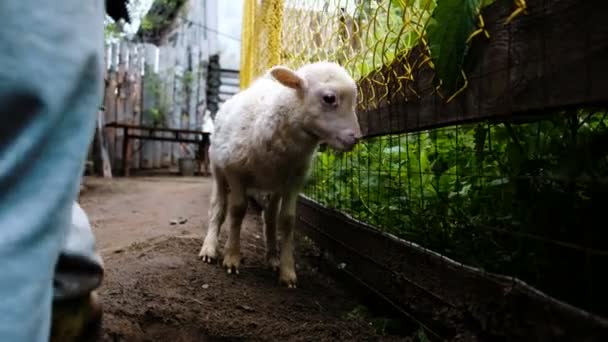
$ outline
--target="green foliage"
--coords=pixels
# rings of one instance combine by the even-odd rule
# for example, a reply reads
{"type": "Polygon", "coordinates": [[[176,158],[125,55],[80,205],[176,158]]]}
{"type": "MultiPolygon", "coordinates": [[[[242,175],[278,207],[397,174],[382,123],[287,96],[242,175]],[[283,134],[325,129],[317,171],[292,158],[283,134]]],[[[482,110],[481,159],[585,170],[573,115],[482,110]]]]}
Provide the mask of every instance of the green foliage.
{"type": "Polygon", "coordinates": [[[194,75],[192,71],[187,71],[183,73],[182,79],[184,83],[184,84],[191,85],[194,80],[194,75]]]}
{"type": "MultiPolygon", "coordinates": [[[[367,49],[361,51],[364,60],[352,71],[355,78],[363,77],[376,69],[388,64],[396,57],[405,53],[421,42],[420,37],[425,36],[428,42],[431,58],[439,79],[444,90],[451,94],[461,85],[463,80],[461,71],[468,52],[469,44],[467,40],[477,28],[478,14],[481,9],[491,4],[496,0],[416,0],[412,1],[392,0],[387,3],[381,2],[363,2],[356,18],[359,27],[368,27],[369,32],[364,32],[362,38],[367,49]]],[[[342,51],[337,51],[333,59],[340,60],[342,51]]]]}
{"type": "Polygon", "coordinates": [[[427,35],[432,58],[437,74],[442,81],[444,87],[447,91],[452,92],[456,90],[459,82],[462,80],[461,75],[461,70],[467,50],[467,39],[475,29],[475,19],[479,10],[480,0],[438,0],[437,4],[427,29],[427,35]]]}
{"type": "Polygon", "coordinates": [[[146,17],[142,18],[140,26],[143,31],[148,31],[152,30],[155,26],[156,22],[156,17],[150,16],[144,16],[146,17]]]}
{"type": "Polygon", "coordinates": [[[350,311],[345,314],[345,319],[350,320],[361,320],[366,321],[377,334],[381,336],[384,336],[388,334],[395,334],[397,335],[405,333],[402,322],[398,319],[384,316],[376,314],[371,310],[365,306],[361,305],[357,305],[350,311]]]}
{"type": "MultiPolygon", "coordinates": [[[[143,32],[152,32],[163,29],[172,23],[173,18],[174,20],[172,13],[176,13],[178,9],[184,2],[184,0],[155,0],[152,9],[142,18],[140,26],[143,32]]],[[[183,15],[183,13],[178,13],[178,15],[183,15]]]]}
{"type": "Polygon", "coordinates": [[[192,70],[188,70],[183,73],[183,74],[181,78],[182,80],[185,92],[189,94],[192,91],[195,79],[195,74],[192,70]]]}
{"type": "MultiPolygon", "coordinates": [[[[305,194],[327,206],[343,211],[382,230],[417,243],[465,263],[492,271],[518,276],[536,285],[554,287],[564,270],[579,272],[573,261],[562,257],[562,249],[548,249],[546,245],[533,239],[524,239],[500,232],[504,230],[561,241],[580,241],[583,237],[582,227],[601,217],[591,209],[603,202],[608,192],[608,119],[605,113],[578,111],[557,116],[550,120],[528,124],[472,124],[417,133],[373,138],[363,142],[350,154],[338,154],[329,150],[318,154],[305,194]]],[[[573,291],[554,290],[565,296],[572,296],[573,291]]]]}
{"type": "Polygon", "coordinates": [[[430,342],[431,340],[427,337],[425,332],[423,328],[421,328],[417,331],[416,335],[417,339],[418,342],[430,342]]]}
{"type": "Polygon", "coordinates": [[[153,126],[165,126],[170,113],[170,104],[166,89],[165,90],[160,75],[154,73],[150,66],[146,65],[144,80],[145,94],[154,100],[154,105],[147,110],[147,116],[152,122],[153,126]]]}
{"type": "Polygon", "coordinates": [[[363,33],[364,45],[369,48],[362,52],[365,59],[353,73],[355,78],[363,76],[393,60],[397,56],[418,44],[420,37],[435,6],[435,0],[423,0],[409,1],[391,0],[388,6],[379,2],[370,1],[361,3],[362,10],[358,12],[357,20],[360,27],[369,27],[369,32],[363,33]],[[418,30],[405,29],[414,27],[418,30]],[[403,26],[406,21],[409,26],[403,26]]]}
{"type": "Polygon", "coordinates": [[[122,38],[125,36],[125,32],[123,32],[119,25],[108,15],[106,13],[106,17],[104,19],[104,39],[106,42],[122,38]]]}
{"type": "Polygon", "coordinates": [[[106,40],[117,36],[120,34],[120,30],[115,22],[108,22],[104,27],[104,36],[106,40]]]}

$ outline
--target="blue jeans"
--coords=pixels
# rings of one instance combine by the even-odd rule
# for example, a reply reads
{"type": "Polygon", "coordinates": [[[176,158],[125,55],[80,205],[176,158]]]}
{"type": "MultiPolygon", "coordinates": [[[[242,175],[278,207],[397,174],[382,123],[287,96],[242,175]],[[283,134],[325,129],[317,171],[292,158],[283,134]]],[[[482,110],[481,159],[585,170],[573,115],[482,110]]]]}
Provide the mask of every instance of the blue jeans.
{"type": "MultiPolygon", "coordinates": [[[[104,5],[102,0],[0,0],[0,123],[0,341],[29,342],[48,341],[56,264],[62,251],[68,253],[82,253],[84,258],[93,258],[91,228],[72,230],[78,233],[67,240],[72,221],[73,206],[79,186],[88,147],[94,132],[95,114],[102,100],[103,44],[103,27],[104,5]]],[[[62,286],[63,295],[68,295],[70,286],[62,286]]]]}

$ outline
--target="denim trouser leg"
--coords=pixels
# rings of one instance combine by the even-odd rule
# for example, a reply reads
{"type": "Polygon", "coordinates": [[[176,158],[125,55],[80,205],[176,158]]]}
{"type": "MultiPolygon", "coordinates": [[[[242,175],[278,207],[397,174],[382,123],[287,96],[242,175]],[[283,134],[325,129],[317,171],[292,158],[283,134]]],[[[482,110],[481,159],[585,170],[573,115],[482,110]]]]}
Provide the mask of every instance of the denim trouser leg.
{"type": "Polygon", "coordinates": [[[0,133],[0,341],[29,342],[48,341],[55,266],[71,223],[71,215],[83,168],[83,164],[94,129],[95,113],[102,99],[103,41],[103,21],[104,9],[102,0],[62,0],[50,1],[28,0],[0,0],[0,133]]]}

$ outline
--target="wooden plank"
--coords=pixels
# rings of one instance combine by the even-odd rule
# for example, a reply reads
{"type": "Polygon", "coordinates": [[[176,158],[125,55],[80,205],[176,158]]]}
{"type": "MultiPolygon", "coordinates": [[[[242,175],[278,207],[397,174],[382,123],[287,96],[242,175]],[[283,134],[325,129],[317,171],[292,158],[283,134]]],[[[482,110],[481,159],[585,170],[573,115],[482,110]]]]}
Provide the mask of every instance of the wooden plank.
{"type": "Polygon", "coordinates": [[[162,141],[158,140],[156,140],[151,142],[152,146],[153,146],[153,150],[152,167],[156,169],[157,169],[161,168],[162,162],[162,158],[163,146],[162,141]]]}
{"type": "Polygon", "coordinates": [[[205,134],[199,130],[195,130],[174,128],[158,127],[142,125],[138,125],[126,123],[111,122],[107,124],[104,127],[122,128],[126,127],[130,129],[139,130],[145,130],[157,132],[181,133],[188,134],[193,134],[200,135],[205,134]]]}
{"type": "MultiPolygon", "coordinates": [[[[127,120],[125,111],[126,91],[126,63],[125,65],[126,60],[125,51],[126,43],[122,41],[117,45],[118,51],[117,82],[116,106],[115,120],[121,122],[127,120]]],[[[118,170],[125,170],[125,157],[123,153],[124,151],[123,147],[124,143],[123,131],[117,129],[115,138],[114,165],[118,170]]]]}
{"type": "MultiPolygon", "coordinates": [[[[104,97],[104,122],[107,122],[115,120],[116,104],[116,98],[115,94],[117,85],[116,76],[116,72],[111,69],[108,73],[108,78],[106,82],[105,92],[104,97]]],[[[107,131],[106,136],[106,146],[108,155],[113,164],[114,163],[115,151],[115,131],[107,131]]]]}
{"type": "Polygon", "coordinates": [[[95,147],[98,151],[101,161],[101,175],[105,178],[112,178],[112,172],[111,163],[107,148],[107,142],[106,135],[104,129],[103,123],[104,119],[104,114],[102,111],[98,111],[97,115],[96,126],[96,136],[97,146],[95,147]]]}
{"type": "Polygon", "coordinates": [[[608,321],[550,297],[514,278],[493,274],[461,264],[415,244],[381,232],[372,227],[333,210],[325,208],[311,200],[300,196],[296,213],[297,227],[306,233],[336,262],[344,263],[343,271],[351,278],[378,292],[392,303],[399,310],[417,321],[443,340],[452,340],[458,334],[462,335],[466,333],[483,337],[477,340],[518,341],[606,341],[608,336],[608,321]]]}
{"type": "Polygon", "coordinates": [[[124,128],[123,130],[122,139],[122,154],[123,158],[122,162],[123,176],[127,177],[128,176],[129,176],[129,143],[128,128],[124,128]]]}
{"type": "Polygon", "coordinates": [[[152,141],[171,142],[186,143],[190,143],[199,144],[201,140],[183,138],[179,138],[177,139],[172,137],[164,136],[149,136],[143,135],[129,134],[128,137],[130,139],[150,140],[152,141]]]}
{"type": "Polygon", "coordinates": [[[469,84],[465,90],[449,103],[434,93],[435,75],[428,63],[414,69],[414,81],[407,81],[400,85],[395,75],[405,75],[403,58],[408,60],[410,65],[419,65],[424,58],[420,47],[413,49],[408,56],[401,56],[390,64],[360,80],[359,84],[364,100],[358,109],[359,121],[364,135],[368,137],[396,133],[410,132],[487,119],[509,120],[527,116],[545,115],[565,107],[608,104],[608,25],[601,24],[608,15],[608,2],[601,0],[578,1],[574,0],[528,1],[527,14],[522,14],[509,24],[504,25],[504,21],[513,11],[513,2],[509,0],[499,0],[483,10],[484,21],[491,36],[489,40],[480,35],[474,39],[465,66],[469,84]]]}
{"type": "MultiPolygon", "coordinates": [[[[161,146],[161,152],[160,167],[163,168],[170,167],[171,163],[172,157],[174,153],[175,144],[169,144],[163,143],[161,146]]],[[[161,140],[165,142],[169,140],[165,140],[167,139],[171,139],[171,133],[162,133],[165,139],[161,140]]]]}
{"type": "MultiPolygon", "coordinates": [[[[131,43],[126,43],[125,61],[126,73],[124,81],[125,98],[124,103],[125,122],[135,123],[137,113],[135,108],[137,101],[137,95],[138,91],[137,86],[137,71],[133,69],[136,64],[135,45],[131,43]]],[[[135,141],[136,145],[129,141],[128,149],[126,158],[123,156],[129,163],[128,168],[135,168],[135,162],[137,159],[137,141],[135,141]]]]}
{"type": "MultiPolygon", "coordinates": [[[[141,54],[139,50],[141,48],[136,44],[132,44],[129,56],[129,76],[132,80],[130,85],[129,104],[129,108],[127,109],[132,115],[132,119],[131,123],[138,124],[141,122],[141,54]]],[[[136,140],[130,143],[131,149],[130,155],[131,165],[132,169],[139,169],[140,155],[140,142],[136,140]]]]}
{"type": "MultiPolygon", "coordinates": [[[[152,119],[150,110],[156,106],[155,101],[155,97],[156,95],[151,85],[145,83],[151,81],[151,74],[155,73],[156,47],[148,44],[143,45],[143,56],[145,65],[144,66],[146,74],[142,80],[142,118],[141,123],[144,125],[151,125],[153,120],[152,119]]],[[[143,144],[141,151],[141,168],[146,169],[154,167],[155,150],[152,142],[143,144]]]]}

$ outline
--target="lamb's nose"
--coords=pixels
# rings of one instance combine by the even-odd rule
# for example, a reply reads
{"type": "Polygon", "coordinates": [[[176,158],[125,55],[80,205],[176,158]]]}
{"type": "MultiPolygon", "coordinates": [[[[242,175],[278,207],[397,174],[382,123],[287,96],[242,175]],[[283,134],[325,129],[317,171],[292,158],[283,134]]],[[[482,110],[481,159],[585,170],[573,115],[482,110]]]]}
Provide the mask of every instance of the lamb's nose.
{"type": "Polygon", "coordinates": [[[349,130],[348,130],[344,136],[344,141],[347,145],[352,146],[356,145],[359,141],[361,138],[362,137],[353,131],[349,130]]]}
{"type": "Polygon", "coordinates": [[[361,135],[356,133],[353,131],[349,131],[347,134],[347,139],[349,144],[354,145],[360,141],[361,137],[361,135]]]}

